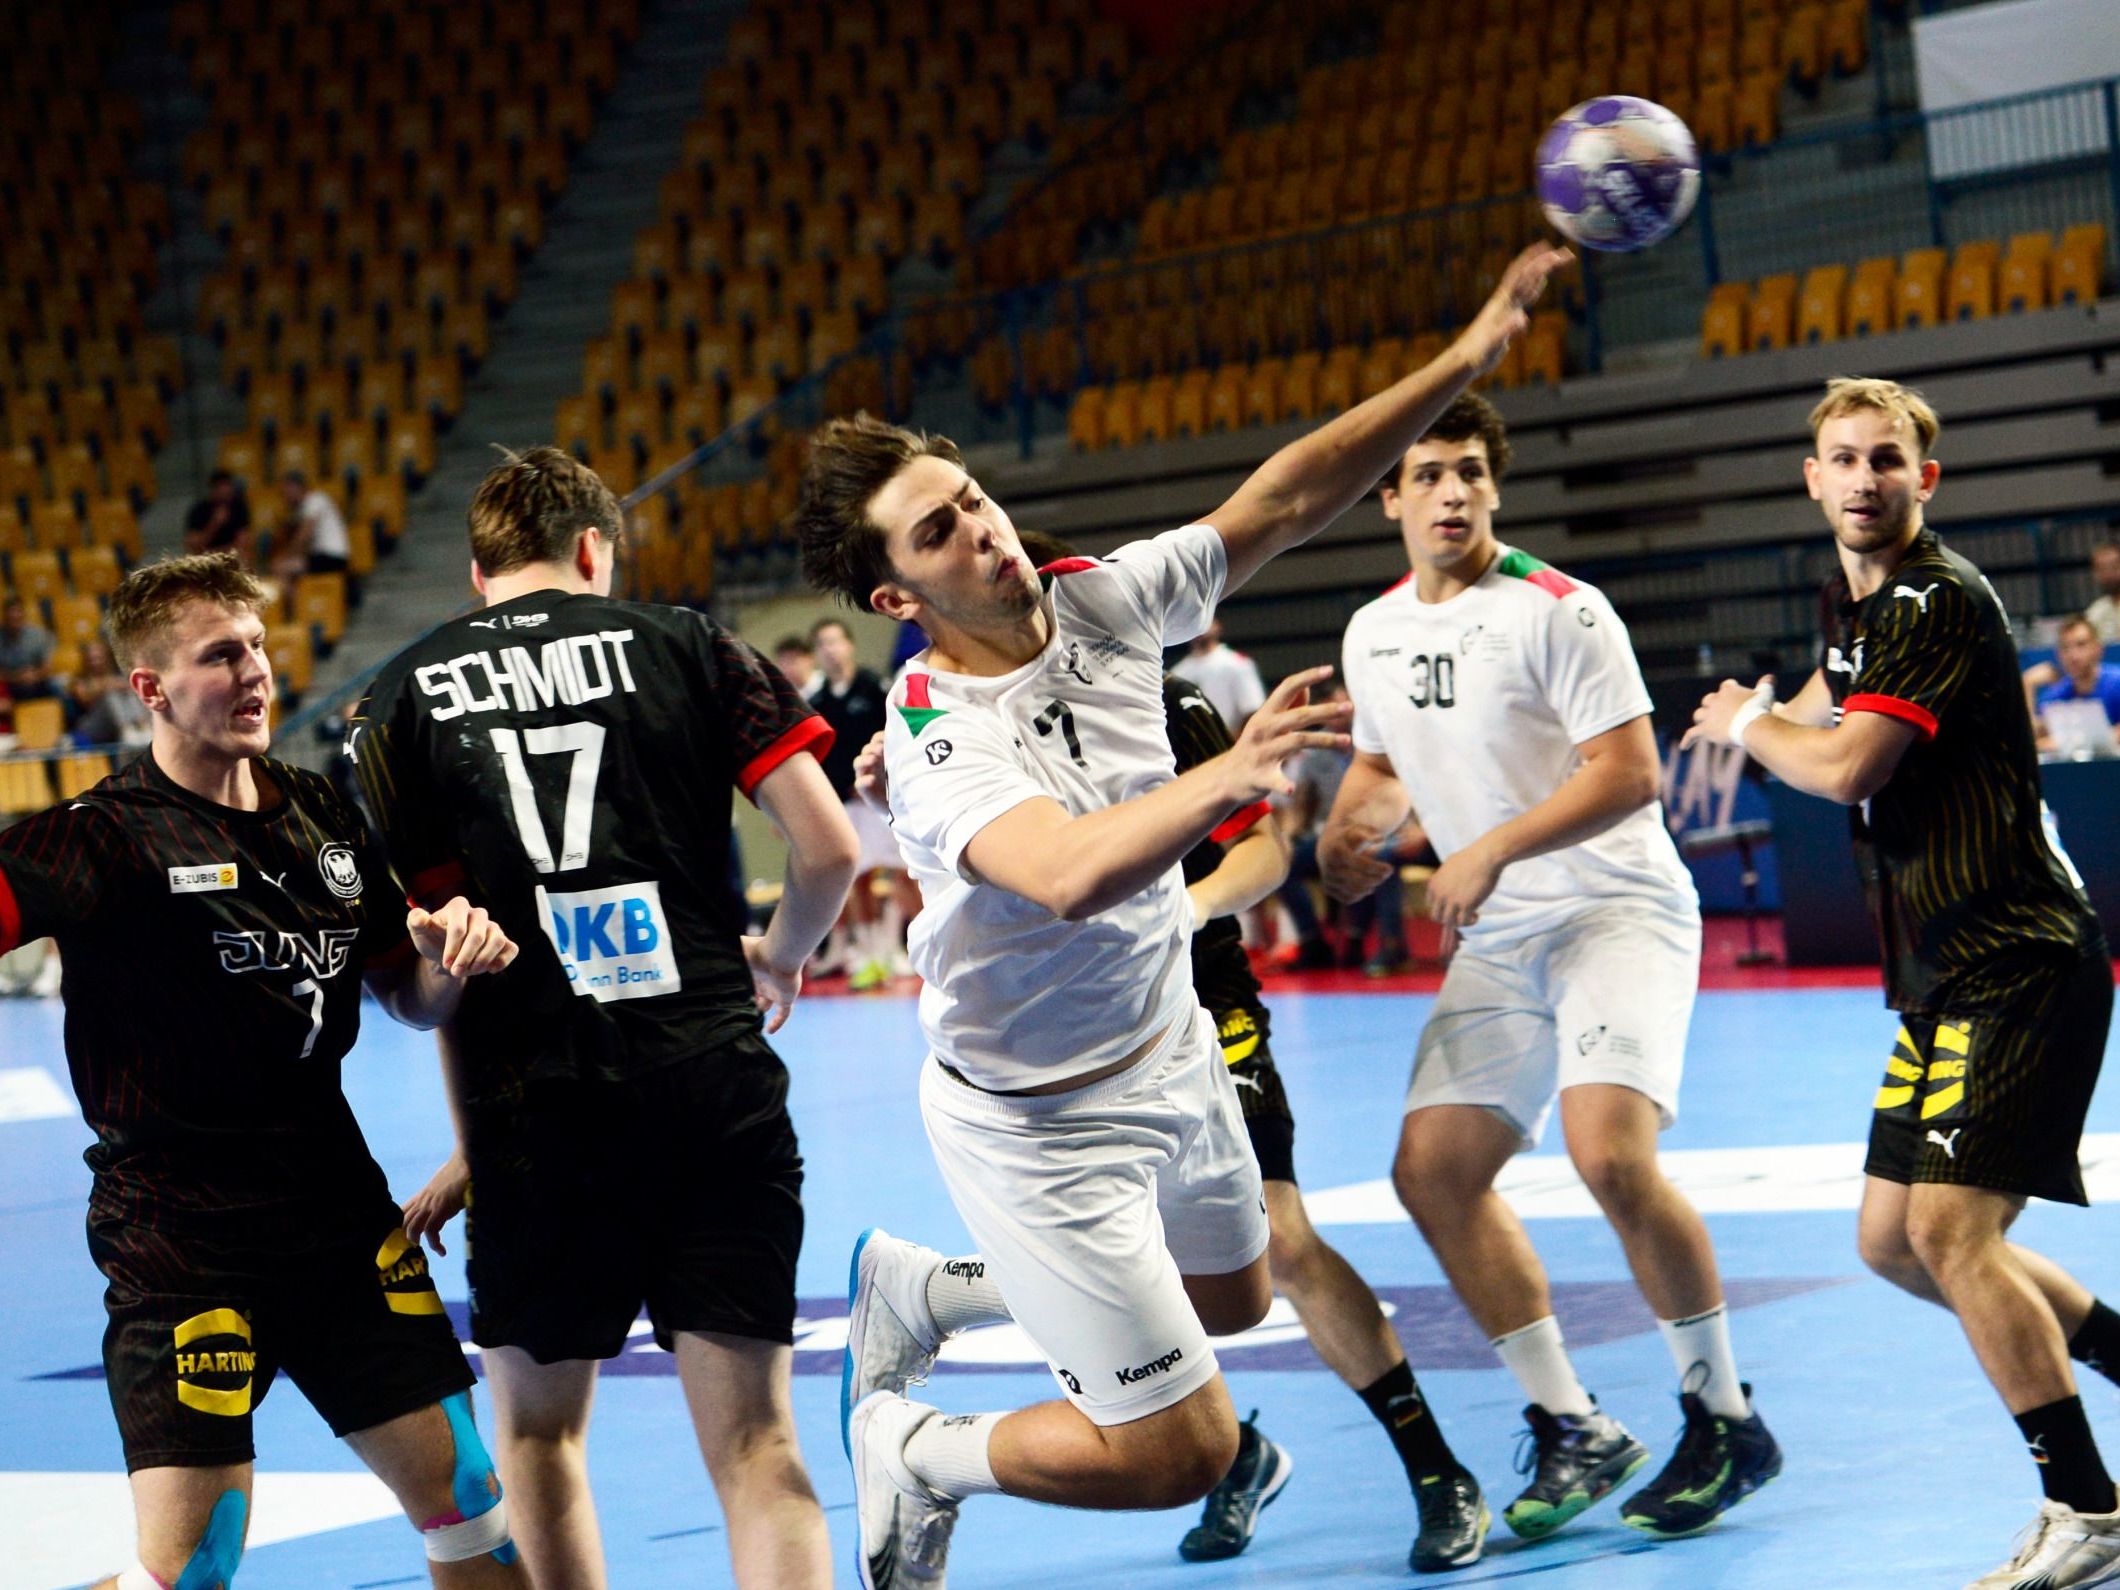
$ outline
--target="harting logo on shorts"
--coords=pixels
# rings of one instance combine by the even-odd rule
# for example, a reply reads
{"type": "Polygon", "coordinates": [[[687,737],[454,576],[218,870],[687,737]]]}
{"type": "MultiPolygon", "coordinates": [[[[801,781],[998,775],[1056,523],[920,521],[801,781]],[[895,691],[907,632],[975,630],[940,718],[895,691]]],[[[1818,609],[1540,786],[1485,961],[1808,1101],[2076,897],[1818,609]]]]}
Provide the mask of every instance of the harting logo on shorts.
{"type": "Polygon", "coordinates": [[[1130,1369],[1122,1368],[1115,1372],[1120,1385],[1131,1385],[1167,1371],[1182,1360],[1183,1353],[1181,1348],[1176,1348],[1152,1361],[1130,1369]]]}
{"type": "Polygon", "coordinates": [[[236,1417],[250,1412],[256,1359],[249,1322],[235,1309],[218,1308],[190,1317],[173,1328],[173,1340],[177,1398],[183,1406],[211,1415],[236,1417]]]}

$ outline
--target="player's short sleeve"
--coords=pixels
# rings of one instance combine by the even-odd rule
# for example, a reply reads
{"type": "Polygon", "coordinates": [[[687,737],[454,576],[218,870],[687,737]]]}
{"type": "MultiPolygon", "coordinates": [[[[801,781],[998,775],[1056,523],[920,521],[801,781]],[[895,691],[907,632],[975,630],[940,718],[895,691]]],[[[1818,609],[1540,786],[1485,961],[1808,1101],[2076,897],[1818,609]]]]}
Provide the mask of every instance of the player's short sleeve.
{"type": "Polygon", "coordinates": [[[1579,585],[1556,600],[1548,613],[1541,653],[1536,660],[1540,682],[1548,704],[1572,742],[1578,745],[1653,711],[1653,705],[1622,620],[1601,594],[1579,585]]]}
{"type": "Polygon", "coordinates": [[[796,754],[807,751],[820,762],[833,743],[834,731],[778,668],[771,665],[746,642],[703,617],[709,655],[712,699],[729,732],[738,788],[748,799],[770,773],[796,754]]]}
{"type": "Polygon", "coordinates": [[[948,869],[969,882],[978,881],[967,868],[963,856],[972,839],[989,824],[1029,800],[1052,797],[1015,758],[1003,726],[971,712],[947,712],[926,725],[917,736],[900,722],[886,732],[886,767],[894,828],[900,840],[926,848],[948,869]]]}
{"type": "Polygon", "coordinates": [[[1102,562],[1115,571],[1151,630],[1165,647],[1183,644],[1205,632],[1223,592],[1228,570],[1227,555],[1220,533],[1206,524],[1194,524],[1119,548],[1102,562]]]}
{"type": "Polygon", "coordinates": [[[1961,586],[1950,580],[1899,578],[1890,585],[1881,609],[1873,605],[1862,627],[1860,671],[1853,690],[1842,703],[1845,712],[1875,712],[1914,726],[1924,740],[1933,738],[1979,654],[1979,614],[1971,597],[1961,586]]]}
{"type": "Polygon", "coordinates": [[[65,937],[71,930],[87,925],[107,899],[129,852],[115,817],[85,802],[73,802],[47,810],[0,832],[0,954],[45,936],[65,937]]]}

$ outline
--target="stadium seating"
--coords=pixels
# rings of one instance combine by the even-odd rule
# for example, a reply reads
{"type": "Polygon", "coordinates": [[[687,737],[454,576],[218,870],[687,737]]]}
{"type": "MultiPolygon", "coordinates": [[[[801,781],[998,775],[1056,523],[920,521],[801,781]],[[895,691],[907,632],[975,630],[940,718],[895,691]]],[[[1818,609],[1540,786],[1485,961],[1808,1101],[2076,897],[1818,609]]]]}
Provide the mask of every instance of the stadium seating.
{"type": "Polygon", "coordinates": [[[2018,233],[2003,246],[1998,240],[1970,239],[1949,252],[1939,248],[1915,249],[1900,258],[1878,257],[1854,265],[1826,264],[1805,273],[1791,319],[1792,276],[1769,277],[1755,284],[1725,283],[1714,288],[1701,319],[1701,351],[1704,357],[1722,357],[1798,344],[1820,343],[2032,310],[2095,299],[2100,291],[2106,244],[2105,227],[2091,223],[2067,228],[2058,239],[2047,233],[2018,233]]]}

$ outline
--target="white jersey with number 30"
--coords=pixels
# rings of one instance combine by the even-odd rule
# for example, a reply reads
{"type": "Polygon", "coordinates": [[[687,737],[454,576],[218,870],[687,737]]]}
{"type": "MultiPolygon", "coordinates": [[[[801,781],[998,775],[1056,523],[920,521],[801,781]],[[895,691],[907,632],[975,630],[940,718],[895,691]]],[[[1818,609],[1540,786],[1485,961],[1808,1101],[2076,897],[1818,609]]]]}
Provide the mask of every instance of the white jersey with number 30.
{"type": "MultiPolygon", "coordinates": [[[[1352,734],[1356,750],[1388,756],[1431,843],[1444,858],[1549,797],[1580,763],[1578,745],[1651,712],[1652,705],[1621,621],[1602,594],[1505,545],[1482,579],[1449,601],[1421,602],[1410,577],[1355,613],[1344,638],[1343,673],[1356,708],[1352,734]]],[[[1497,945],[1545,931],[1587,909],[1628,897],[1697,916],[1698,895],[1653,802],[1586,842],[1509,866],[1467,936],[1467,943],[1497,945]]]]}
{"type": "Polygon", "coordinates": [[[916,656],[893,689],[884,749],[896,840],[925,900],[910,930],[910,958],[926,985],[919,1005],[924,1032],[935,1054],[977,1085],[1000,1092],[1051,1083],[1117,1061],[1191,1010],[1189,914],[1178,866],[1133,898],[1076,923],[970,874],[965,849],[984,827],[1026,801],[1046,796],[1078,818],[1143,795],[1175,777],[1162,700],[1163,651],[1204,631],[1222,591],[1228,565],[1220,535],[1198,524],[1121,548],[1106,559],[1068,559],[1049,570],[1052,635],[1038,658],[1003,676],[979,677],[931,669],[916,656]]]}

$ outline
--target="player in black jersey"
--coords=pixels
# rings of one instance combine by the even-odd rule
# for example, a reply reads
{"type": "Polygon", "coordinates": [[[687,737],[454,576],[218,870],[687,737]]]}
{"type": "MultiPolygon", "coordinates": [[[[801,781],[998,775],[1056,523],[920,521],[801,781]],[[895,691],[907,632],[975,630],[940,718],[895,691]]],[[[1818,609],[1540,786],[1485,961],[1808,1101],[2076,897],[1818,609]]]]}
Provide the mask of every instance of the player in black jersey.
{"type": "Polygon", "coordinates": [[[111,598],[112,647],[154,723],[148,753],[81,796],[0,833],[0,953],[47,934],[62,945],[68,1067],[95,1141],[88,1232],[91,1252],[108,1283],[104,1365],[136,1502],[140,1560],[106,1587],[224,1586],[241,1556],[253,1473],[252,1411],[281,1369],[395,1493],[423,1535],[437,1586],[523,1585],[493,1472],[470,1418],[470,1376],[437,1294],[340,1089],[340,1063],[355,1039],[363,983],[402,1021],[431,1027],[452,1013],[466,978],[506,966],[515,946],[461,896],[406,915],[362,819],[322,777],[266,757],[273,684],[259,611],[265,593],[229,553],[176,558],[134,571],[111,598]]]}
{"type": "Polygon", "coordinates": [[[790,1392],[802,1164],[786,1109],[787,1072],[760,1035],[762,1009],[775,1031],[800,993],[801,968],[838,914],[856,861],[855,835],[818,762],[831,731],[778,670],[702,614],[609,597],[622,510],[593,472],[556,448],[509,456],[482,482],[468,513],[481,612],[448,622],[395,658],[350,722],[348,745],[399,874],[416,900],[460,887],[524,935],[522,958],[463,1002],[447,1050],[462,1153],[420,1200],[416,1229],[432,1230],[475,1188],[468,1228],[473,1327],[496,1395],[499,1464],[511,1487],[518,1541],[540,1583],[602,1584],[602,1554],[586,1477],[585,1432],[599,1361],[620,1352],[645,1299],[659,1344],[675,1354],[742,1584],[789,1588],[830,1583],[825,1522],[799,1455],[790,1392]],[[784,894],[766,935],[746,939],[723,884],[734,792],[759,803],[791,843],[784,894]]]}
{"type": "Polygon", "coordinates": [[[2036,1526],[2013,1561],[1976,1582],[1980,1587],[2101,1585],[2120,1575],[2120,1499],[2094,1444],[2068,1364],[2071,1355],[2120,1376],[2120,1318],[2052,1262],[2006,1239],[2028,1196],[2086,1203],[2076,1155],[2103,1055],[2114,996],[2109,950],[2043,803],[2033,734],[2007,618],[1985,576],[1922,525],[1940,473],[1931,453],[1940,422],[1920,395],[1886,380],[1835,380],[1809,418],[1817,447],[1804,472],[1838,542],[1840,569],[1824,587],[1824,664],[1787,706],[1773,706],[1771,680],[1750,689],[1732,680],[1703,702],[1689,736],[1736,743],[1790,785],[1851,806],[1851,831],[1882,941],[1887,1002],[1904,1019],[1874,1104],[1859,1236],[1864,1260],[1888,1280],[1956,1313],[1984,1369],[2022,1428],[2048,1497],[2036,1526]]]}

